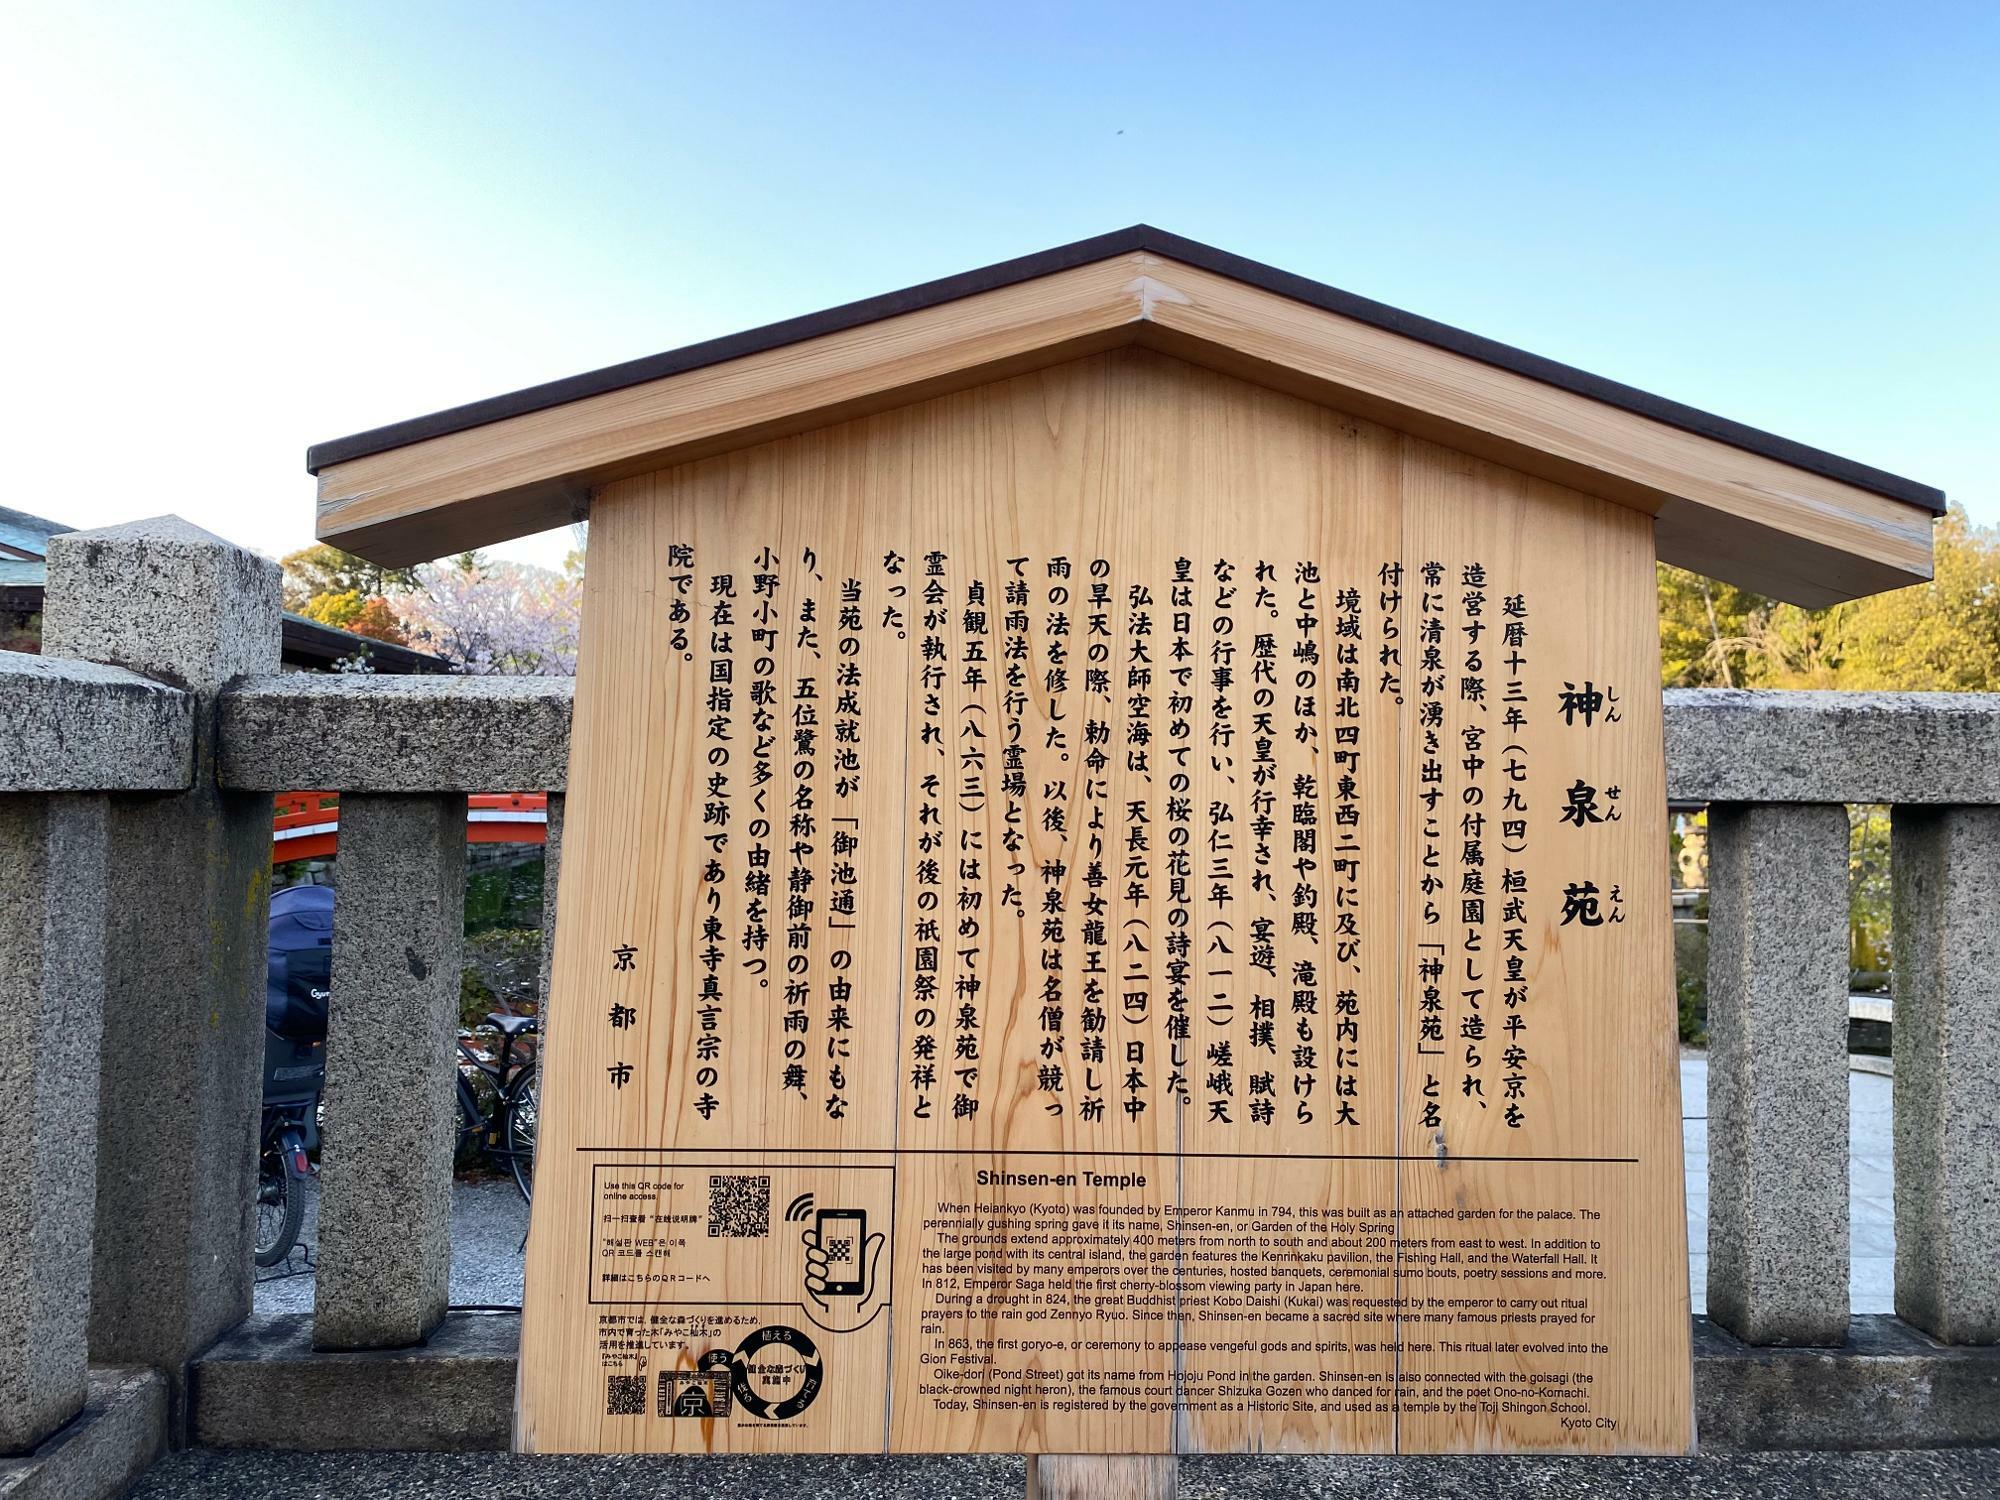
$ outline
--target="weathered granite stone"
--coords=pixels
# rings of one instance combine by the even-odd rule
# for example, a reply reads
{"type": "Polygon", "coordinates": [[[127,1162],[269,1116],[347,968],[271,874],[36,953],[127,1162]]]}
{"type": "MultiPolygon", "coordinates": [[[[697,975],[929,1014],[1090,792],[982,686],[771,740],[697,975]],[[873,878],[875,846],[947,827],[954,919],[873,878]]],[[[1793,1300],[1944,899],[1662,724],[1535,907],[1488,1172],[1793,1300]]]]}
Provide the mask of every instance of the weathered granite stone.
{"type": "Polygon", "coordinates": [[[562,790],[567,786],[572,680],[513,677],[325,676],[299,674],[244,683],[222,698],[222,779],[227,786],[277,791],[320,786],[360,792],[501,791],[562,790]]]}
{"type": "Polygon", "coordinates": [[[510,1441],[520,1325],[519,1315],[450,1313],[421,1347],[336,1353],[316,1352],[311,1314],[255,1315],[205,1354],[193,1370],[193,1439],[210,1447],[292,1446],[331,1450],[381,1447],[417,1450],[505,1449],[510,1441]]]}
{"type": "Polygon", "coordinates": [[[261,1080],[265,928],[270,867],[271,803],[267,796],[219,791],[215,785],[214,694],[233,679],[277,673],[279,652],[279,586],[277,566],[178,519],[168,517],[51,538],[44,654],[104,661],[183,687],[193,694],[194,768],[191,789],[179,795],[112,797],[107,856],[111,885],[98,1134],[97,1209],[91,1313],[91,1358],[108,1363],[153,1365],[167,1371],[176,1427],[185,1361],[248,1312],[251,1286],[252,1200],[261,1080]]]}
{"type": "Polygon", "coordinates": [[[1994,798],[1996,791],[1993,745],[2000,740],[2000,694],[1773,692],[1707,689],[1666,691],[1664,715],[1669,798],[1675,802],[1973,804],[1994,798]]]}
{"type": "Polygon", "coordinates": [[[454,1051],[463,941],[466,797],[343,795],[329,1024],[314,1343],[329,1350],[396,1348],[423,1342],[444,1315],[448,1289],[455,1077],[454,1051]]]}
{"type": "Polygon", "coordinates": [[[1899,1316],[1949,1343],[2000,1344],[2000,807],[1896,808],[1892,836],[1894,971],[1896,1306],[1899,1316]]]}
{"type": "Polygon", "coordinates": [[[185,790],[193,772],[193,696],[124,669],[20,653],[0,652],[0,791],[185,790]]]}
{"type": "Polygon", "coordinates": [[[169,1384],[159,1371],[141,1367],[93,1366],[89,1372],[87,1400],[80,1414],[31,1453],[15,1459],[0,1459],[0,1500],[117,1500],[165,1449],[169,1384]]]}
{"type": "MultiPolygon", "coordinates": [[[[565,789],[573,681],[541,678],[356,677],[291,675],[244,682],[224,696],[223,784],[249,789],[286,790],[314,783],[368,791],[565,789]]],[[[1975,803],[1997,792],[1989,747],[2000,734],[2000,695],[1827,693],[1670,690],[1664,696],[1669,796],[1675,801],[1975,803]]]]}
{"type": "Polygon", "coordinates": [[[2000,1348],[1948,1348],[1887,1314],[1852,1318],[1845,1344],[1838,1349],[1748,1347],[1705,1316],[1693,1319],[1693,1347],[1698,1436],[1704,1452],[1918,1448],[2000,1443],[2000,1348]]]}
{"type": "Polygon", "coordinates": [[[175,516],[162,516],[106,528],[60,534],[49,539],[43,654],[122,667],[168,683],[211,694],[238,677],[277,672],[281,611],[277,565],[175,516]]]}
{"type": "Polygon", "coordinates": [[[1848,946],[1847,815],[1841,806],[1717,805],[1710,809],[1710,945],[1708,982],[1710,1191],[1708,1309],[1715,1321],[1753,1345],[1840,1345],[1848,1328],[1848,1284],[1846,1007],[1848,946]]]}
{"type": "Polygon", "coordinates": [[[0,1454],[28,1451],[82,1409],[85,1399],[97,1118],[98,1054],[103,1015],[106,809],[103,797],[0,795],[0,1454]]]}

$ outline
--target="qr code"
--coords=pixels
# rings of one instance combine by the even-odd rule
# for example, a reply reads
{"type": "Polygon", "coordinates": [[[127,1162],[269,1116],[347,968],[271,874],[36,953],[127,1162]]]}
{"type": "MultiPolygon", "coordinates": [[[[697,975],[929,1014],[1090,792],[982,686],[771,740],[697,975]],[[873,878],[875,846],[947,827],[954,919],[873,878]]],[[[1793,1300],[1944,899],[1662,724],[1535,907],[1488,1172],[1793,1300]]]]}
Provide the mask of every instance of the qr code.
{"type": "Polygon", "coordinates": [[[647,1378],[643,1375],[614,1375],[607,1378],[606,1414],[612,1416],[644,1416],[647,1410],[647,1378]]]}
{"type": "Polygon", "coordinates": [[[847,1262],[853,1258],[853,1240],[851,1236],[828,1238],[822,1246],[829,1262],[840,1263],[847,1262]]]}
{"type": "Polygon", "coordinates": [[[769,1175],[712,1175],[709,1180],[710,1195],[708,1230],[709,1237],[760,1238],[769,1236],[771,1215],[769,1175]]]}

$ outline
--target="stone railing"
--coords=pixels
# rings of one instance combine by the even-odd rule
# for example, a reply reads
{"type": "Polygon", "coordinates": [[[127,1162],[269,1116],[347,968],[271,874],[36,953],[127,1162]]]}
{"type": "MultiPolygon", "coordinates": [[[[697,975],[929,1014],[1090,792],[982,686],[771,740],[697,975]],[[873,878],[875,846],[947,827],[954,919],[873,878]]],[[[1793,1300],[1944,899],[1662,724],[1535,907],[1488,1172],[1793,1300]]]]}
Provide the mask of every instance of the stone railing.
{"type": "MultiPolygon", "coordinates": [[[[449,1314],[453,1048],[461,957],[466,793],[548,791],[550,861],[559,857],[569,736],[567,681],[279,675],[276,568],[173,518],[53,538],[43,658],[0,654],[0,1451],[87,1475],[49,1493],[109,1493],[163,1441],[343,1447],[465,1446],[505,1442],[516,1324],[449,1314]],[[343,794],[316,1297],[310,1322],[251,1321],[250,1208],[257,1129],[272,793],[304,787],[343,794]]],[[[2000,698],[1688,691],[1666,695],[1669,799],[1711,807],[1709,1316],[1696,1329],[1698,1405],[1706,1445],[1754,1447],[2000,1441],[2000,698]],[[1896,1319],[1850,1319],[1847,1291],[1847,825],[1843,803],[1894,805],[1896,1319]]]]}
{"type": "Polygon", "coordinates": [[[1849,827],[1843,804],[1891,804],[1895,1023],[1894,1030],[1895,1307],[1900,1318],[1949,1344],[2000,1344],[2000,957],[2000,695],[1693,692],[1667,694],[1666,733],[1670,800],[1709,803],[1709,1316],[1754,1344],[1839,1346],[1848,1334],[1848,1133],[1849,827]]]}

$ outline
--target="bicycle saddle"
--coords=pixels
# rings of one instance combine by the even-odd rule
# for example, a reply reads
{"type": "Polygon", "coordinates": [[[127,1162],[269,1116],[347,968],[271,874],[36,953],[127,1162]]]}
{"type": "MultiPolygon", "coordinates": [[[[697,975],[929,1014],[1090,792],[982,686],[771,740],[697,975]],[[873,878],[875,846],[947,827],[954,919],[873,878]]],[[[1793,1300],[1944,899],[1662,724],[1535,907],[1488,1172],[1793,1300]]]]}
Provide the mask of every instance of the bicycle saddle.
{"type": "Polygon", "coordinates": [[[495,1012],[487,1014],[487,1021],[507,1036],[513,1036],[536,1029],[537,1024],[537,1016],[513,1015],[495,1012]]]}

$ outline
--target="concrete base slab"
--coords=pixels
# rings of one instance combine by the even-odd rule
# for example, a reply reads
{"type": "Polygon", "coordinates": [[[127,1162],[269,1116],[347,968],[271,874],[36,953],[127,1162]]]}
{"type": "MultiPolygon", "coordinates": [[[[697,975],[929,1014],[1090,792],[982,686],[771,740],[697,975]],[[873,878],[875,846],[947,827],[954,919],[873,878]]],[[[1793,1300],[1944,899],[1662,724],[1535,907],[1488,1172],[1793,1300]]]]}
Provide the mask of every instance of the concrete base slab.
{"type": "MultiPolygon", "coordinates": [[[[1693,1320],[1698,1432],[1704,1450],[1749,1451],[1803,1448],[1834,1450],[2000,1445],[2000,1346],[1948,1346],[1890,1316],[1853,1317],[1846,1346],[1837,1350],[1748,1346],[1705,1317],[1693,1320]]],[[[2000,1493],[2000,1474],[1992,1492],[2000,1493]]]]}
{"type": "MultiPolygon", "coordinates": [[[[209,1447],[320,1450],[390,1449],[464,1451],[505,1449],[509,1443],[520,1320],[507,1314],[452,1313],[422,1349],[329,1354],[313,1352],[309,1314],[254,1317],[196,1361],[191,1374],[192,1440],[209,1447]]],[[[1762,1348],[1746,1345],[1705,1318],[1694,1319],[1695,1386],[1700,1442],[1707,1453],[2000,1446],[2000,1347],[1948,1347],[1890,1317],[1854,1318],[1847,1347],[1835,1350],[1762,1348]]]]}
{"type": "Polygon", "coordinates": [[[0,1459],[0,1500],[108,1500],[121,1495],[164,1450],[168,1394],[165,1378],[151,1369],[96,1366],[89,1369],[86,1404],[79,1414],[27,1456],[0,1459]]]}
{"type": "Polygon", "coordinates": [[[518,1315],[450,1313],[424,1346],[394,1350],[315,1352],[312,1313],[251,1317],[192,1364],[189,1377],[190,1435],[196,1444],[227,1448],[457,1450],[506,1449],[510,1442],[520,1323],[518,1315]]]}

